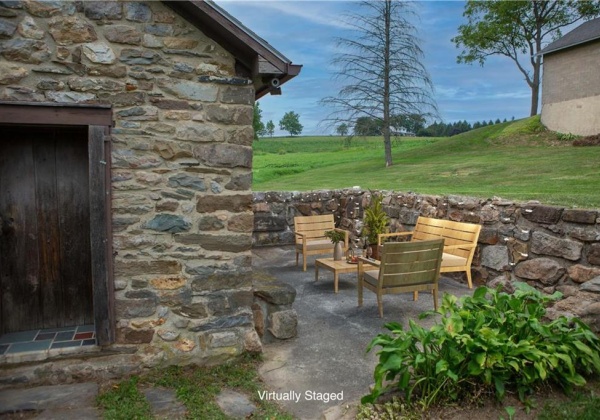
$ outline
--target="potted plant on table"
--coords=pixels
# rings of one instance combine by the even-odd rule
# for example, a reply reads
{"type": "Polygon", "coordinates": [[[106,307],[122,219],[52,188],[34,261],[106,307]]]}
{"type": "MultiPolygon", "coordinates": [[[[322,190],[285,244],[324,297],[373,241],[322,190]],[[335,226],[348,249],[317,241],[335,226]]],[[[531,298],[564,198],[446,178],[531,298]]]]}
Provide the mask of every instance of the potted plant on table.
{"type": "Polygon", "coordinates": [[[334,252],[333,257],[335,261],[342,260],[344,253],[342,243],[344,243],[346,238],[346,234],[344,231],[335,229],[337,230],[330,230],[325,232],[325,236],[330,239],[334,246],[334,252]]]}
{"type": "Polygon", "coordinates": [[[383,209],[382,203],[383,199],[383,195],[373,195],[370,204],[364,208],[363,227],[363,236],[366,236],[368,244],[371,248],[373,258],[378,259],[378,234],[387,233],[389,228],[388,227],[390,219],[383,209]]]}

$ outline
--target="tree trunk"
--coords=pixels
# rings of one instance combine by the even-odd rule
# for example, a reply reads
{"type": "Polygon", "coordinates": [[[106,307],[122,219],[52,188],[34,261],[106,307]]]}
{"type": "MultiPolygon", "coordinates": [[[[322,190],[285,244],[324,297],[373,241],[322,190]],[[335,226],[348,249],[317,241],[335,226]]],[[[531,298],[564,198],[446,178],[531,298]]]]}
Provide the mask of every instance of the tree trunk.
{"type": "Polygon", "coordinates": [[[533,68],[533,77],[531,89],[531,103],[530,116],[538,115],[539,98],[539,94],[541,66],[541,56],[537,55],[533,68]]]}
{"type": "Polygon", "coordinates": [[[392,152],[390,134],[390,53],[391,14],[392,8],[391,0],[386,0],[385,7],[385,44],[384,67],[384,74],[383,119],[383,131],[385,155],[386,167],[389,167],[393,165],[392,158],[392,152]]]}

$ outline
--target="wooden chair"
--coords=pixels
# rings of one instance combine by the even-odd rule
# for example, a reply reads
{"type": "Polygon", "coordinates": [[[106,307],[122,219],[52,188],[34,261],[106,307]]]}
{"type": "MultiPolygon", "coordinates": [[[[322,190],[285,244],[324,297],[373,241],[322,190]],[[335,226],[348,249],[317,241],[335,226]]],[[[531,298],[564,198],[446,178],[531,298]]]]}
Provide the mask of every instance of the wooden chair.
{"type": "Polygon", "coordinates": [[[362,306],[363,300],[363,286],[376,293],[379,312],[379,316],[383,319],[383,311],[382,298],[383,294],[413,292],[414,301],[416,300],[418,291],[432,291],[435,310],[438,306],[438,285],[444,242],[444,238],[427,241],[395,243],[386,243],[382,250],[381,262],[360,257],[358,267],[358,306],[362,306]],[[379,270],[369,270],[365,268],[366,265],[377,266],[379,270]]]}
{"type": "MultiPolygon", "coordinates": [[[[381,246],[385,240],[395,237],[410,237],[410,242],[429,240],[441,238],[445,239],[445,244],[440,273],[453,272],[465,272],[469,289],[472,288],[471,266],[477,245],[479,235],[481,229],[481,225],[419,216],[417,223],[413,231],[382,234],[378,235],[378,245],[381,246]]],[[[383,248],[389,244],[387,242],[383,248]]]]}
{"type": "Polygon", "coordinates": [[[303,255],[303,271],[307,270],[307,255],[333,254],[334,245],[329,238],[325,236],[325,231],[336,230],[345,233],[344,251],[348,250],[348,241],[349,243],[348,231],[341,229],[335,227],[333,214],[326,215],[304,216],[294,217],[294,232],[296,240],[295,249],[296,247],[296,266],[298,266],[299,253],[303,255]]]}

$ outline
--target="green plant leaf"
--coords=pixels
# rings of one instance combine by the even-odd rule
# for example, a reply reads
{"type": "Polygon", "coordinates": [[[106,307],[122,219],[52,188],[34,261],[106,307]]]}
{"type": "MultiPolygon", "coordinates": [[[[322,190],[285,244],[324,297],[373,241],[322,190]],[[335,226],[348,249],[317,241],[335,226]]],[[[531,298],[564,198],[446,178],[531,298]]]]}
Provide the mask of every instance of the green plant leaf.
{"type": "Polygon", "coordinates": [[[436,363],[435,370],[436,375],[446,371],[448,370],[449,364],[446,360],[442,359],[436,363]]]}
{"type": "Polygon", "coordinates": [[[505,386],[504,382],[500,377],[496,376],[494,378],[494,382],[496,393],[497,398],[501,401],[504,397],[505,393],[505,386]]]}
{"type": "Polygon", "coordinates": [[[447,370],[445,374],[455,382],[457,382],[459,380],[459,376],[451,370],[447,370]]]}
{"type": "Polygon", "coordinates": [[[473,299],[480,299],[485,298],[486,294],[490,291],[489,290],[487,287],[483,286],[476,288],[475,291],[473,293],[473,299]]]}
{"type": "Polygon", "coordinates": [[[514,407],[510,406],[503,407],[507,413],[509,417],[509,420],[512,420],[514,417],[516,413],[516,409],[514,407]]]}
{"type": "Polygon", "coordinates": [[[390,356],[382,366],[382,369],[387,371],[392,370],[396,370],[400,367],[401,367],[403,363],[403,359],[400,355],[396,354],[391,354],[390,356]]]}

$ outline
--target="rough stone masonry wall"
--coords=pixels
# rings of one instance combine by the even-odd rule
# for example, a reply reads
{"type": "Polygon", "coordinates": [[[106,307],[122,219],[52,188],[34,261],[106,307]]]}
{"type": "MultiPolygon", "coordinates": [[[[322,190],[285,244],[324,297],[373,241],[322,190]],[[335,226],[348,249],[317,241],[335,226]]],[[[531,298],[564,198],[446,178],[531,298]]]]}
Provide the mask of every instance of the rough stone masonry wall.
{"type": "MultiPolygon", "coordinates": [[[[565,297],[548,312],[550,316],[562,314],[579,316],[600,333],[600,214],[598,210],[584,210],[542,205],[537,202],[519,203],[498,198],[484,199],[456,196],[434,196],[384,191],[384,210],[391,217],[391,231],[409,230],[413,228],[419,215],[483,225],[472,269],[474,283],[494,286],[502,282],[508,289],[513,281],[525,281],[549,294],[559,289],[565,297]]],[[[370,202],[372,192],[358,189],[300,192],[254,192],[253,207],[255,216],[253,241],[255,246],[294,244],[293,216],[334,213],[337,226],[348,229],[354,237],[362,230],[363,208],[370,202]]],[[[464,282],[464,275],[457,273],[464,282]]]]}
{"type": "Polygon", "coordinates": [[[140,353],[174,361],[216,362],[247,350],[260,351],[260,341],[253,327],[251,275],[251,239],[253,219],[251,208],[251,152],[254,90],[247,78],[236,77],[234,57],[160,2],[25,1],[0,1],[0,101],[15,101],[100,104],[112,104],[116,126],[113,130],[112,180],[117,336],[118,346],[129,345],[140,353]]]}

